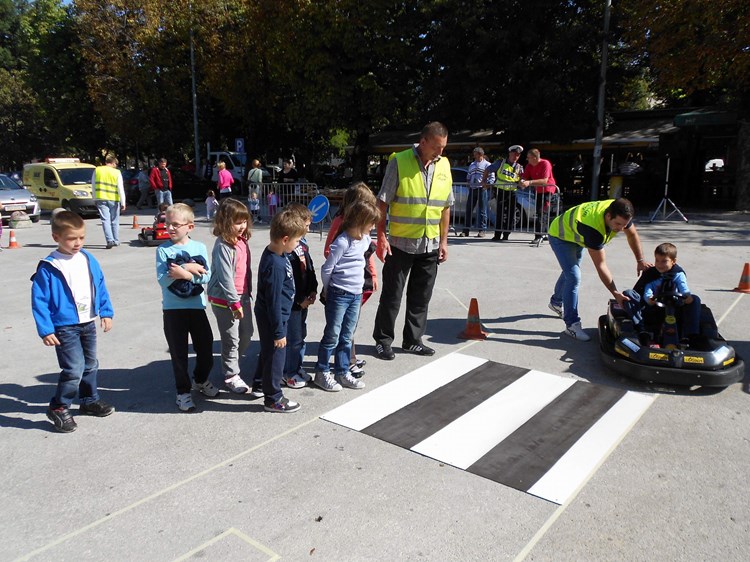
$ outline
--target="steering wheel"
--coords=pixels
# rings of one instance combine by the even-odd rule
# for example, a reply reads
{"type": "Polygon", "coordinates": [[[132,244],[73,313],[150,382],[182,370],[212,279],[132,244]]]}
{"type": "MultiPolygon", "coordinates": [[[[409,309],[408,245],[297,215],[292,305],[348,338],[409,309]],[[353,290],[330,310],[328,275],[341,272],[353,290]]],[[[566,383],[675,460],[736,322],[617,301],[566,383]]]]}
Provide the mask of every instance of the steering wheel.
{"type": "Polygon", "coordinates": [[[683,306],[685,302],[686,296],[680,293],[676,292],[672,292],[668,293],[662,293],[658,295],[653,297],[655,302],[655,306],[660,308],[664,308],[668,305],[671,304],[675,306],[683,306]]]}

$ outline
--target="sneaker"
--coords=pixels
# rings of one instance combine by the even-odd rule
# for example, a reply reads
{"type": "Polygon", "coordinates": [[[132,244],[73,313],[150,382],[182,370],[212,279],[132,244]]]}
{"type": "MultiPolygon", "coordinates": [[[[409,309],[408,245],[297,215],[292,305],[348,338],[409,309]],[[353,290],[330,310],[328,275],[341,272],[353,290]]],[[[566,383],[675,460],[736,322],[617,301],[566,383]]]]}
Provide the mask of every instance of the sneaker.
{"type": "Polygon", "coordinates": [[[71,433],[77,429],[77,425],[68,408],[64,406],[56,409],[48,408],[46,415],[48,418],[54,425],[56,431],[64,433],[71,433]]]}
{"type": "Polygon", "coordinates": [[[566,327],[563,333],[568,335],[573,338],[582,341],[590,341],[590,336],[583,330],[580,322],[576,322],[566,327]]]}
{"type": "Polygon", "coordinates": [[[300,372],[290,377],[285,377],[281,380],[286,386],[293,389],[298,389],[303,388],[308,384],[306,383],[310,380],[310,376],[303,376],[300,372]]]}
{"type": "Polygon", "coordinates": [[[337,375],[336,379],[341,386],[346,388],[355,389],[361,389],[365,388],[365,383],[357,378],[356,378],[349,373],[342,375],[337,375]]]}
{"type": "Polygon", "coordinates": [[[322,389],[326,391],[333,392],[337,392],[342,390],[342,386],[337,382],[335,380],[330,371],[325,371],[323,372],[317,372],[313,381],[315,385],[322,389]]]}
{"type": "Polygon", "coordinates": [[[477,235],[478,238],[483,238],[485,237],[485,233],[484,231],[480,231],[477,235]]]}
{"type": "Polygon", "coordinates": [[[491,239],[491,241],[501,241],[502,239],[502,235],[498,233],[495,233],[491,239]]]}
{"type": "Polygon", "coordinates": [[[262,398],[264,397],[264,393],[262,389],[263,388],[252,388],[249,394],[250,398],[253,399],[257,399],[262,398]]]}
{"type": "Polygon", "coordinates": [[[250,390],[250,386],[237,374],[224,381],[225,386],[232,392],[238,394],[245,394],[250,390]]]}
{"type": "Polygon", "coordinates": [[[355,365],[359,368],[363,368],[366,364],[366,360],[362,359],[358,359],[355,361],[355,365]]]}
{"type": "Polygon", "coordinates": [[[424,356],[432,356],[435,354],[435,350],[422,344],[418,343],[417,344],[407,345],[402,345],[403,351],[414,354],[424,356]]]}
{"type": "Polygon", "coordinates": [[[116,409],[102,400],[98,400],[87,404],[81,404],[79,408],[79,415],[89,415],[97,417],[105,417],[111,415],[116,409]]]}
{"type": "Polygon", "coordinates": [[[562,318],[563,316],[563,308],[561,305],[557,305],[549,301],[548,308],[551,310],[559,317],[562,318]]]}
{"type": "Polygon", "coordinates": [[[193,390],[197,390],[207,397],[215,397],[220,393],[219,389],[214,386],[209,380],[202,383],[198,383],[194,382],[192,386],[193,390]]]}
{"type": "Polygon", "coordinates": [[[269,404],[268,403],[264,405],[265,411],[271,412],[286,413],[290,413],[299,410],[301,406],[299,403],[288,400],[286,397],[282,397],[279,401],[269,404]]]}
{"type": "Polygon", "coordinates": [[[390,345],[386,344],[377,344],[375,350],[376,348],[376,353],[378,358],[384,360],[392,360],[395,358],[395,354],[392,350],[390,345]]]}
{"type": "Polygon", "coordinates": [[[355,364],[351,364],[349,368],[349,374],[356,378],[361,378],[365,373],[364,369],[363,369],[355,364]]]}
{"type": "Polygon", "coordinates": [[[176,404],[179,410],[186,412],[190,412],[195,410],[196,408],[190,393],[186,393],[182,394],[178,394],[176,400],[176,404]]]}

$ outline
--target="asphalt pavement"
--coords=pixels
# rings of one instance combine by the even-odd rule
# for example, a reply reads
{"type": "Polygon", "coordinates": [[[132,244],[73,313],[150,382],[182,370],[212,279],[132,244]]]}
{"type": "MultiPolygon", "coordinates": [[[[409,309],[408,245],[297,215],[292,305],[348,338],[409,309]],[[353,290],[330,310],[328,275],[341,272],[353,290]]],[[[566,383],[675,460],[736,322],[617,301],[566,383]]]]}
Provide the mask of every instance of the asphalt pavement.
{"type": "MultiPolygon", "coordinates": [[[[121,219],[121,247],[106,251],[99,220],[87,219],[87,247],[101,263],[116,312],[112,331],[98,338],[100,392],[118,411],[108,418],[77,417],[79,429],[73,434],[56,434],[44,414],[59,373],[55,353],[38,339],[30,309],[30,279],[38,261],[54,249],[46,215],[39,224],[14,232],[21,248],[1,251],[0,444],[4,480],[0,521],[0,560],[101,560],[164,561],[197,558],[208,560],[510,560],[561,561],[600,560],[750,560],[750,504],[747,484],[750,461],[750,377],[721,391],[651,386],[614,375],[600,361],[596,332],[597,317],[605,311],[608,295],[586,257],[580,307],[584,327],[594,339],[586,344],[560,335],[564,324],[546,308],[558,270],[549,246],[529,247],[530,236],[515,234],[507,244],[479,238],[450,238],[448,261],[440,266],[425,342],[437,349],[436,359],[457,351],[498,362],[646,393],[658,398],[567,504],[557,505],[318,418],[326,412],[434,360],[401,353],[391,363],[375,359],[371,335],[378,295],[363,308],[356,336],[358,354],[367,360],[364,389],[327,393],[315,388],[285,391],[303,406],[294,414],[264,413],[261,402],[223,392],[217,400],[196,396],[197,413],[178,413],[174,403],[174,383],[162,328],[160,291],[154,276],[155,249],[137,245],[130,209],[121,219]],[[472,296],[478,299],[481,319],[489,337],[484,341],[459,341],[472,296]]],[[[659,242],[675,242],[692,290],[713,310],[721,332],[745,358],[750,357],[750,295],[733,292],[750,257],[750,216],[739,214],[686,214],[691,222],[636,220],[647,257],[659,242]]],[[[607,261],[620,288],[634,284],[636,267],[623,235],[607,246],[607,261]]],[[[317,303],[309,312],[307,366],[311,367],[324,323],[323,308],[317,303]]],[[[254,267],[268,239],[267,225],[258,225],[250,241],[254,267]]],[[[316,266],[322,265],[323,240],[316,231],[308,236],[316,266]]],[[[193,236],[211,248],[213,241],[208,222],[200,221],[193,236]]],[[[212,313],[216,362],[211,380],[220,384],[218,331],[212,313]]],[[[247,374],[254,370],[257,336],[244,363],[247,374]]],[[[141,226],[152,221],[151,214],[138,214],[141,226]]],[[[8,246],[7,226],[0,244],[8,246]]]]}

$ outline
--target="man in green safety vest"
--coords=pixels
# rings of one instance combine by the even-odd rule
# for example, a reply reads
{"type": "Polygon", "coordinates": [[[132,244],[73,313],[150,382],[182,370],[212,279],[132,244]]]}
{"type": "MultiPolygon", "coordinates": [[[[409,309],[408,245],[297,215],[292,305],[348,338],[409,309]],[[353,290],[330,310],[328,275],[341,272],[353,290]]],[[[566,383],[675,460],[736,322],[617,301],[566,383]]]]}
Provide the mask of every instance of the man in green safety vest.
{"type": "Polygon", "coordinates": [[[604,248],[618,232],[625,232],[628,244],[636,259],[638,274],[653,265],[645,261],[638,232],[632,221],[634,210],[631,202],[624,198],[601,201],[587,202],[574,207],[554,219],[548,230],[550,247],[554,252],[562,271],[555,285],[554,292],[550,299],[549,308],[565,321],[566,328],[563,333],[582,341],[590,341],[590,336],[582,329],[578,309],[578,294],[581,278],[580,267],[584,248],[587,249],[602,282],[620,305],[629,299],[617,289],[612,275],[606,263],[604,248]]]}
{"type": "Polygon", "coordinates": [[[450,207],[453,203],[452,178],[448,159],[441,156],[447,143],[448,131],[440,122],[431,122],[423,128],[418,144],[394,155],[388,163],[378,198],[382,218],[377,225],[377,256],[385,263],[382,271],[381,294],[373,333],[377,356],[385,361],[396,358],[391,346],[395,337],[395,323],[400,307],[404,286],[407,292],[406,313],[402,347],[405,352],[426,356],[434,355],[435,350],[424,345],[422,338],[425,332],[428,311],[439,263],[446,261],[448,246],[447,237],[450,224],[450,207]],[[386,213],[389,217],[389,232],[386,236],[386,213]]]}
{"type": "Polygon", "coordinates": [[[114,155],[107,155],[105,165],[96,167],[92,179],[92,188],[101,220],[106,242],[106,248],[110,249],[120,245],[119,236],[119,222],[120,212],[126,210],[126,201],[121,171],[117,169],[118,161],[114,155]]]}

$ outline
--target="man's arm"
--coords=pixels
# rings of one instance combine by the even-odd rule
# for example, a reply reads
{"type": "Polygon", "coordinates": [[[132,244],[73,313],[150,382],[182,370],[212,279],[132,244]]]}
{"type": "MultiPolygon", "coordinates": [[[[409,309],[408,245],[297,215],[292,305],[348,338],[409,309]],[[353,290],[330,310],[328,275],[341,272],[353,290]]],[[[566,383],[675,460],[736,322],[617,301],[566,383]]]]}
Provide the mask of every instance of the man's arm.
{"type": "Polygon", "coordinates": [[[450,226],[450,207],[446,207],[442,210],[440,224],[440,236],[438,252],[438,263],[442,263],[447,260],[448,240],[448,234],[450,226]]]}
{"type": "Polygon", "coordinates": [[[646,269],[650,268],[653,264],[645,260],[640,239],[634,224],[630,224],[632,225],[624,230],[628,244],[637,262],[637,273],[639,274],[646,269]]]}
{"type": "Polygon", "coordinates": [[[386,255],[391,255],[390,245],[387,238],[386,231],[386,225],[388,208],[388,204],[381,200],[378,200],[377,203],[381,213],[380,218],[377,224],[377,235],[376,254],[383,263],[386,255]]]}
{"type": "Polygon", "coordinates": [[[606,288],[610,291],[612,295],[617,301],[620,306],[622,306],[624,302],[630,299],[618,291],[612,275],[606,263],[606,255],[604,249],[599,249],[597,250],[588,248],[588,251],[600,279],[606,288]]]}

